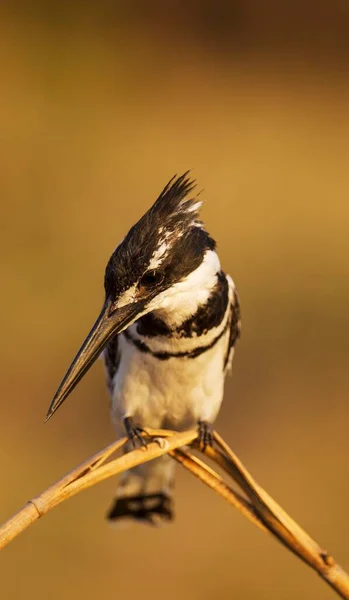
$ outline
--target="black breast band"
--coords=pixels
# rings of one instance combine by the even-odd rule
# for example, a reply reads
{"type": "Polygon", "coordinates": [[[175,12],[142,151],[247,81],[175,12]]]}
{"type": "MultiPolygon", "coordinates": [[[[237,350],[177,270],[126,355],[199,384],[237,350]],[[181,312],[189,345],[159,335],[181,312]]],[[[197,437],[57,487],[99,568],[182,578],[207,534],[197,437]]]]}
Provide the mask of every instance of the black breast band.
{"type": "Polygon", "coordinates": [[[141,340],[132,336],[128,330],[124,331],[123,334],[127,340],[131,342],[135,346],[142,352],[151,354],[153,356],[161,360],[166,360],[170,358],[195,358],[213,347],[219,340],[224,334],[227,330],[230,323],[229,319],[227,319],[227,322],[223,329],[209,344],[205,345],[201,345],[191,350],[186,351],[182,352],[167,352],[161,351],[157,352],[153,351],[141,340]]]}

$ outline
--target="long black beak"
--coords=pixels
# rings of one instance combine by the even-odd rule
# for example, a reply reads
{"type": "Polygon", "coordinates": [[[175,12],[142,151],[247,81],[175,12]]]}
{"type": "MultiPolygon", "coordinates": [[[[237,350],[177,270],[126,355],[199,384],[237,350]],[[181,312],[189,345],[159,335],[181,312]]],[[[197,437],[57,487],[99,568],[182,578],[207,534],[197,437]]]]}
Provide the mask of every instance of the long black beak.
{"type": "Polygon", "coordinates": [[[107,299],[97,320],[77,354],[60,385],[52,401],[47,414],[45,422],[51,417],[68,396],[74,388],[96,360],[111,338],[123,330],[134,321],[137,316],[141,313],[144,307],[144,302],[137,302],[124,306],[113,311],[111,301],[107,299]]]}

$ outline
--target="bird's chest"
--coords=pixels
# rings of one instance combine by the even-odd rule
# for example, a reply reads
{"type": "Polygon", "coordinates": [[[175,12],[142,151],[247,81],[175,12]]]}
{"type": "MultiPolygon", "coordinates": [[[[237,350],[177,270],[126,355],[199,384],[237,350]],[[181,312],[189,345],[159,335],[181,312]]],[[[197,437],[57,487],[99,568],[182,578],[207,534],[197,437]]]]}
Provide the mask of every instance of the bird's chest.
{"type": "Polygon", "coordinates": [[[113,382],[112,411],[114,421],[118,424],[124,416],[133,415],[142,426],[184,428],[194,426],[198,420],[214,420],[222,401],[224,377],[223,372],[223,365],[226,342],[226,335],[222,336],[212,348],[208,348],[197,356],[190,353],[190,344],[183,345],[180,340],[146,339],[147,351],[142,345],[146,342],[138,336],[139,345],[125,335],[120,335],[120,365],[113,382]]]}

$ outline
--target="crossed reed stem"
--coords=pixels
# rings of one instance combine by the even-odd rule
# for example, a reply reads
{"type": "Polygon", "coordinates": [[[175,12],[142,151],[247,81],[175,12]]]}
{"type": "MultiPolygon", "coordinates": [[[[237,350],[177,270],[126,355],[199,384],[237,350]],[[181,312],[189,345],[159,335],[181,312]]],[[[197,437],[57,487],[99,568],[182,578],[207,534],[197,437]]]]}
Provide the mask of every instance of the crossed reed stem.
{"type": "Polygon", "coordinates": [[[243,464],[217,432],[214,432],[215,447],[200,448],[197,440],[198,434],[195,429],[179,433],[167,430],[155,430],[146,428],[146,435],[151,440],[146,447],[137,448],[116,458],[111,457],[126,444],[127,438],[114,442],[79,465],[43,492],[26,503],[23,508],[0,527],[0,550],[29,526],[60,503],[103,480],[167,453],[175,460],[210,487],[248,519],[262,530],[271,534],[318,573],[337,593],[341,597],[349,600],[349,576],[324,549],[319,546],[267,493],[254,479],[243,464]],[[210,459],[239,486],[241,492],[236,491],[217,473],[193,453],[193,449],[210,459]]]}

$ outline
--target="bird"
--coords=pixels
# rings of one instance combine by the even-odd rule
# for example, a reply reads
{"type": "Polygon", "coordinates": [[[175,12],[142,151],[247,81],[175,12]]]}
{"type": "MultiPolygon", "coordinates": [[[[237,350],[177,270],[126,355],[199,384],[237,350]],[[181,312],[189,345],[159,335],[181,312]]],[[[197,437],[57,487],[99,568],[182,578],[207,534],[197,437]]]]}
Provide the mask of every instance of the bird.
{"type": "MultiPolygon", "coordinates": [[[[215,241],[206,230],[199,213],[202,203],[200,195],[195,193],[196,183],[189,171],[171,178],[154,203],[130,230],[112,254],[107,264],[104,277],[105,299],[101,312],[64,377],[49,407],[46,420],[52,416],[99,356],[104,359],[107,386],[110,394],[111,417],[119,436],[126,433],[128,440],[125,452],[146,442],[146,428],[160,428],[181,431],[197,426],[199,444],[204,448],[213,443],[213,425],[222,404],[225,378],[231,367],[235,346],[241,331],[240,303],[236,287],[231,277],[222,270],[215,241]]],[[[152,525],[166,524],[174,519],[174,462],[167,454],[123,473],[106,518],[115,525],[131,521],[152,525]]]]}

